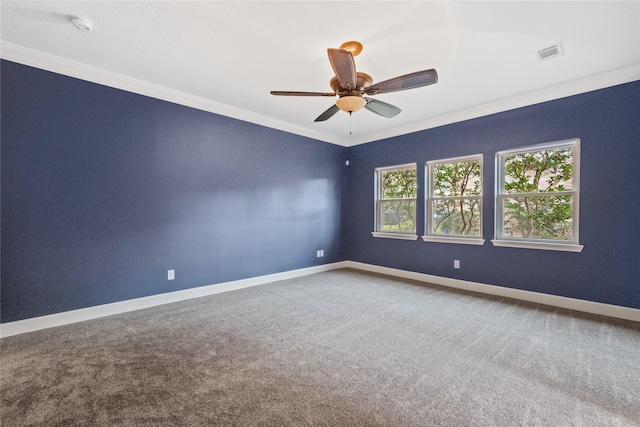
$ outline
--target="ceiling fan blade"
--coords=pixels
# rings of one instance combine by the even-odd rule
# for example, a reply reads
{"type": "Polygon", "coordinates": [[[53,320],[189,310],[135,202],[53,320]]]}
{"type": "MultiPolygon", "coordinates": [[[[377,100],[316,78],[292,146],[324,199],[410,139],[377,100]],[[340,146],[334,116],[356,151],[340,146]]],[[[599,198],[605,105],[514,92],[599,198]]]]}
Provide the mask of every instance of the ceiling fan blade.
{"type": "Polygon", "coordinates": [[[330,118],[337,113],[340,109],[334,104],[328,109],[315,119],[314,122],[326,121],[326,120],[330,118]]]}
{"type": "Polygon", "coordinates": [[[272,91],[270,92],[272,95],[287,96],[336,96],[336,93],[314,92],[289,91],[272,91]]]}
{"type": "Polygon", "coordinates": [[[340,49],[333,49],[331,48],[327,50],[331,65],[339,81],[342,88],[346,90],[351,90],[356,88],[357,80],[355,62],[352,53],[346,50],[340,49]]]}
{"type": "Polygon", "coordinates": [[[368,98],[364,98],[367,102],[364,107],[364,108],[377,114],[387,118],[391,118],[395,116],[401,112],[401,109],[393,105],[374,99],[368,98]]]}
{"type": "Polygon", "coordinates": [[[400,76],[374,84],[365,89],[365,94],[371,95],[391,92],[411,89],[429,85],[436,83],[438,79],[437,73],[435,69],[428,70],[424,70],[400,76]]]}

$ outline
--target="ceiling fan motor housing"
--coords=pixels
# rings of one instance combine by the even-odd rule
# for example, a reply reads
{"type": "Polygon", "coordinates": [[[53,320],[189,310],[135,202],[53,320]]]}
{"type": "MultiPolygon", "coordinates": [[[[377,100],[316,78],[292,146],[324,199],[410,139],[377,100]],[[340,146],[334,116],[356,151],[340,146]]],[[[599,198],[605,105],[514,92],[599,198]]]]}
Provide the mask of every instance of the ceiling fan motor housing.
{"type": "Polygon", "coordinates": [[[365,73],[361,72],[357,72],[356,88],[349,90],[341,87],[338,77],[334,76],[330,81],[330,85],[333,91],[340,96],[355,95],[359,94],[362,95],[364,90],[368,87],[372,85],[373,81],[371,76],[365,73]]]}

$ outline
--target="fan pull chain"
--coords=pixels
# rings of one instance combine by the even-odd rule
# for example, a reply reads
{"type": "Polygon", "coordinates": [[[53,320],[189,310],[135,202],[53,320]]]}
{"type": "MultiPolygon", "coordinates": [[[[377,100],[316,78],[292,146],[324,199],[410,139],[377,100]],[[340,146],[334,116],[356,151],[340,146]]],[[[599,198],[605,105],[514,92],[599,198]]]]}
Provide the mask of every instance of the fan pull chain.
{"type": "Polygon", "coordinates": [[[350,116],[349,123],[349,134],[351,137],[352,133],[352,113],[350,110],[349,115],[350,116]]]}

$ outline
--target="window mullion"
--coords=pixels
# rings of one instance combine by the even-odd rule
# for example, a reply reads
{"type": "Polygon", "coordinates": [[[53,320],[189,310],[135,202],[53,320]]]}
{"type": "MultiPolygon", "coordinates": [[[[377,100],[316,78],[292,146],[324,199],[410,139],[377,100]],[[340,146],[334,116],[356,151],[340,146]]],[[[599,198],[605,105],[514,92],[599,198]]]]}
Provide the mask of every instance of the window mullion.
{"type": "Polygon", "coordinates": [[[569,190],[571,191],[550,192],[516,193],[503,193],[499,196],[514,197],[546,197],[567,196],[571,196],[577,193],[573,190],[569,190]]]}
{"type": "Polygon", "coordinates": [[[436,200],[459,200],[476,199],[480,199],[483,197],[480,195],[474,195],[470,196],[435,196],[431,197],[431,199],[436,200]]]}

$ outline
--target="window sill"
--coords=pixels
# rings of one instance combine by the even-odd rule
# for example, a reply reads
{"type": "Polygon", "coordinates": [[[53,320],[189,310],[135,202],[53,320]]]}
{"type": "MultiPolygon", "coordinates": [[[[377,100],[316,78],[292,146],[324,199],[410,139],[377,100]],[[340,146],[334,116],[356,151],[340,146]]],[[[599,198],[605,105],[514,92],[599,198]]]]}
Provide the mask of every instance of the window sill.
{"type": "Polygon", "coordinates": [[[397,233],[383,232],[373,232],[371,233],[374,237],[381,238],[399,239],[406,240],[415,240],[419,237],[418,236],[414,234],[397,233]]]}
{"type": "Polygon", "coordinates": [[[451,243],[455,244],[478,245],[483,245],[485,242],[485,240],[480,238],[458,237],[438,236],[430,235],[422,236],[423,241],[428,242],[451,243]]]}
{"type": "Polygon", "coordinates": [[[493,246],[532,249],[547,250],[573,252],[581,252],[583,248],[583,245],[557,243],[535,242],[508,240],[491,240],[493,246]]]}

